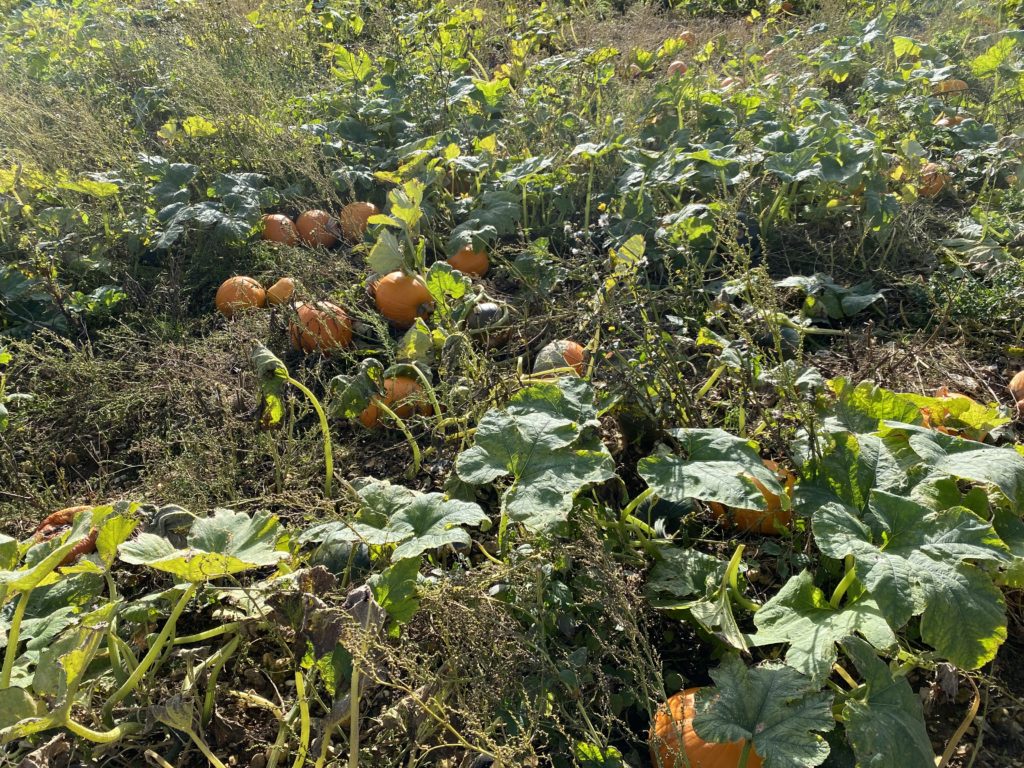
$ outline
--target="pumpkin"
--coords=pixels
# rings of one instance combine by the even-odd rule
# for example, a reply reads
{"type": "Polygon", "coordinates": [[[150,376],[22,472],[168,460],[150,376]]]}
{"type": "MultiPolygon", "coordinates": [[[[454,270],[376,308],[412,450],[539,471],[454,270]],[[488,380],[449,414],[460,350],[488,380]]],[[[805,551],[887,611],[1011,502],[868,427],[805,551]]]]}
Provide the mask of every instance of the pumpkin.
{"type": "Polygon", "coordinates": [[[330,302],[322,301],[313,305],[301,303],[296,306],[298,322],[293,321],[288,324],[292,347],[307,354],[316,350],[324,352],[345,347],[352,341],[352,327],[350,318],[342,308],[330,302]]]}
{"type": "Polygon", "coordinates": [[[261,236],[263,240],[282,243],[288,245],[297,245],[299,238],[298,231],[290,218],[281,214],[269,214],[262,217],[262,231],[261,236]]]}
{"type": "Polygon", "coordinates": [[[484,250],[475,250],[470,246],[466,246],[447,259],[447,263],[453,268],[471,277],[481,277],[486,274],[489,268],[489,258],[484,250]]]}
{"type": "Polygon", "coordinates": [[[353,202],[343,207],[339,215],[339,221],[343,237],[351,242],[360,242],[368,227],[368,219],[381,212],[376,205],[368,202],[353,202]]]}
{"type": "MultiPolygon", "coordinates": [[[[70,526],[77,515],[92,508],[87,505],[64,508],[52,513],[42,520],[33,532],[33,539],[38,542],[48,541],[62,533],[64,529],[70,526]]],[[[95,551],[98,528],[92,528],[87,537],[74,546],[63,559],[59,565],[62,566],[71,564],[81,556],[95,551]]]]}
{"type": "Polygon", "coordinates": [[[582,376],[584,371],[584,348],[576,342],[571,340],[558,340],[550,343],[540,350],[535,361],[533,370],[535,374],[560,368],[571,367],[577,374],[582,376]]]}
{"type": "Polygon", "coordinates": [[[383,316],[398,328],[405,329],[413,325],[417,317],[428,319],[433,309],[433,299],[422,279],[418,276],[412,276],[400,271],[395,271],[379,279],[374,286],[374,297],[376,306],[383,316]]]}
{"type": "Polygon", "coordinates": [[[1009,383],[1008,388],[1015,402],[1019,409],[1024,409],[1024,369],[1015,374],[1009,383]]]}
{"type": "Polygon", "coordinates": [[[962,123],[965,118],[959,115],[941,115],[934,123],[935,127],[948,128],[952,128],[962,123]]]}
{"type": "Polygon", "coordinates": [[[631,64],[628,69],[628,73],[630,77],[634,79],[642,76],[643,72],[642,68],[636,64],[631,64]]]}
{"type": "Polygon", "coordinates": [[[266,293],[262,286],[255,280],[249,277],[241,276],[233,276],[222,283],[215,296],[215,303],[218,310],[227,317],[232,317],[237,310],[265,306],[266,293]]]}
{"type": "Polygon", "coordinates": [[[295,286],[294,280],[286,277],[280,279],[271,286],[266,292],[267,305],[278,306],[287,304],[291,299],[294,294],[295,286]]]}
{"type": "Polygon", "coordinates": [[[930,162],[923,166],[921,173],[921,181],[919,192],[922,197],[931,198],[939,194],[945,186],[949,179],[938,164],[930,162]]]}
{"type": "MultiPolygon", "coordinates": [[[[658,768],[737,768],[743,748],[743,741],[724,743],[706,742],[698,736],[692,724],[695,714],[695,695],[701,689],[694,687],[675,694],[657,710],[649,740],[652,763],[658,768]]],[[[752,748],[748,754],[747,768],[762,768],[763,760],[752,748]]]]}
{"type": "Polygon", "coordinates": [[[965,81],[958,79],[948,79],[939,82],[932,87],[932,95],[946,95],[946,94],[962,92],[967,90],[968,86],[965,81]]]}
{"type": "Polygon", "coordinates": [[[301,238],[306,244],[314,247],[319,246],[329,248],[337,242],[336,225],[328,211],[317,209],[302,212],[296,221],[296,227],[301,238]]]}
{"type": "Polygon", "coordinates": [[[381,402],[402,419],[412,416],[415,411],[428,416],[432,410],[429,404],[422,402],[422,396],[423,388],[416,379],[406,376],[398,376],[384,379],[384,397],[374,396],[370,404],[362,412],[359,417],[360,422],[366,427],[371,429],[379,425],[380,413],[376,403],[381,402]]]}
{"type": "Polygon", "coordinates": [[[681,41],[688,45],[694,45],[696,41],[696,36],[692,31],[687,29],[688,30],[683,30],[676,35],[676,38],[681,41]]]}
{"type": "Polygon", "coordinates": [[[671,77],[680,77],[686,74],[688,67],[685,62],[678,60],[673,60],[668,67],[667,74],[671,77]]]}
{"type": "Polygon", "coordinates": [[[741,84],[741,79],[729,76],[728,76],[723,78],[722,78],[719,85],[722,90],[728,90],[732,88],[741,84]]]}
{"type": "MultiPolygon", "coordinates": [[[[767,510],[729,509],[717,502],[709,502],[708,507],[719,520],[742,530],[768,535],[778,534],[778,527],[784,527],[790,523],[792,512],[782,508],[781,499],[765,487],[757,478],[750,477],[754,484],[765,498],[767,510]]],[[[764,466],[776,473],[780,482],[784,484],[787,494],[791,494],[795,483],[795,478],[789,470],[780,467],[772,460],[763,460],[764,466]]]]}

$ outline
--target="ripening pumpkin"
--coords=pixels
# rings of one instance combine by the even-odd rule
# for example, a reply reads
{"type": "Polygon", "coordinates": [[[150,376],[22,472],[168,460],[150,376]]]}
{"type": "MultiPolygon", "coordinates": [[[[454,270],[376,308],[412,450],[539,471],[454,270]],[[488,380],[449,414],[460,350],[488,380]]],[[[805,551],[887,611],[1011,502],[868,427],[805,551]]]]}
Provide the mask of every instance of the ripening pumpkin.
{"type": "MultiPolygon", "coordinates": [[[[33,534],[33,539],[38,542],[47,541],[61,534],[65,529],[71,525],[75,517],[80,513],[92,509],[87,505],[81,505],[62,509],[52,513],[42,520],[36,528],[33,534]]],[[[61,562],[60,566],[69,565],[83,555],[95,551],[98,529],[92,528],[87,536],[70,550],[61,562]]]]}
{"type": "Polygon", "coordinates": [[[728,76],[721,79],[719,85],[722,90],[728,90],[735,86],[741,85],[741,79],[729,76],[728,76]]]}
{"type": "Polygon", "coordinates": [[[264,307],[266,300],[266,293],[262,286],[255,280],[249,277],[241,276],[234,276],[224,281],[217,291],[215,298],[215,303],[218,310],[227,317],[232,317],[236,311],[256,307],[264,307]]]}
{"type": "Polygon", "coordinates": [[[1008,388],[1019,410],[1024,408],[1024,369],[1015,374],[1010,381],[1008,388]]]}
{"type": "Polygon", "coordinates": [[[584,371],[584,348],[576,342],[571,340],[558,340],[550,343],[541,349],[536,358],[533,369],[534,374],[566,367],[571,367],[577,374],[582,376],[584,371]]]}
{"type": "Polygon", "coordinates": [[[934,123],[935,127],[946,128],[952,128],[962,123],[965,118],[959,115],[941,115],[934,123]]]}
{"type": "Polygon", "coordinates": [[[692,31],[687,29],[688,30],[683,30],[676,35],[676,38],[681,41],[688,45],[694,45],[696,41],[696,36],[692,31]]]}
{"type": "MultiPolygon", "coordinates": [[[[767,510],[760,510],[728,508],[717,502],[709,502],[708,506],[717,519],[742,530],[768,535],[778,535],[778,527],[786,527],[792,518],[791,510],[783,509],[779,496],[770,492],[757,478],[749,477],[765,498],[767,510]]],[[[778,467],[776,463],[767,459],[762,462],[768,469],[776,473],[779,481],[785,487],[787,495],[791,495],[795,482],[795,476],[787,469],[778,467]]]]}
{"type": "Polygon", "coordinates": [[[948,79],[939,82],[932,87],[932,95],[946,95],[946,94],[962,92],[967,90],[968,86],[965,81],[958,79],[948,79]]]}
{"type": "Polygon", "coordinates": [[[289,323],[289,333],[293,348],[308,354],[315,350],[325,352],[348,346],[352,339],[352,326],[350,318],[341,307],[326,301],[320,301],[313,305],[300,303],[296,307],[298,322],[293,321],[289,323]]]}
{"type": "Polygon", "coordinates": [[[377,206],[368,202],[353,202],[343,207],[339,215],[339,221],[343,237],[350,242],[360,242],[368,227],[368,218],[381,212],[377,206]]]}
{"type": "Polygon", "coordinates": [[[326,211],[318,209],[302,212],[296,221],[296,227],[301,238],[307,245],[314,246],[331,247],[337,242],[336,225],[330,214],[326,211]]]}
{"type": "Polygon", "coordinates": [[[667,70],[668,77],[680,77],[686,74],[688,67],[686,63],[680,60],[673,60],[670,64],[667,70]]]}
{"type": "Polygon", "coordinates": [[[466,246],[447,259],[447,263],[453,268],[458,270],[467,276],[479,278],[486,274],[489,268],[489,258],[484,250],[475,250],[470,246],[466,246]]]}
{"type": "Polygon", "coordinates": [[[298,232],[293,221],[289,218],[281,214],[267,214],[262,217],[262,231],[261,236],[263,240],[277,242],[289,245],[297,245],[299,238],[298,232]]]}
{"type": "MultiPolygon", "coordinates": [[[[673,695],[657,710],[649,739],[652,764],[658,768],[737,768],[743,747],[743,741],[724,743],[706,742],[698,736],[692,724],[695,714],[695,695],[701,689],[693,687],[673,695]]],[[[763,760],[752,748],[748,754],[747,768],[762,768],[763,760]]]]}
{"type": "Polygon", "coordinates": [[[938,164],[930,162],[924,165],[921,171],[921,182],[919,190],[920,197],[931,198],[937,196],[946,185],[949,179],[938,164]]]}
{"type": "Polygon", "coordinates": [[[362,412],[359,417],[360,422],[367,428],[372,429],[379,424],[381,413],[376,404],[380,402],[389,408],[398,416],[403,419],[410,417],[415,411],[428,416],[432,411],[431,406],[422,400],[423,387],[416,379],[406,376],[397,376],[384,380],[384,397],[375,396],[367,407],[362,412]]]}
{"type": "Polygon", "coordinates": [[[395,271],[379,279],[374,286],[374,297],[377,308],[385,318],[400,329],[407,329],[413,325],[417,317],[428,319],[433,309],[433,299],[424,282],[419,276],[413,276],[401,271],[395,271]]]}
{"type": "Polygon", "coordinates": [[[266,296],[267,304],[273,306],[280,306],[288,303],[294,294],[295,284],[293,279],[285,277],[280,279],[271,286],[266,292],[266,296]]]}

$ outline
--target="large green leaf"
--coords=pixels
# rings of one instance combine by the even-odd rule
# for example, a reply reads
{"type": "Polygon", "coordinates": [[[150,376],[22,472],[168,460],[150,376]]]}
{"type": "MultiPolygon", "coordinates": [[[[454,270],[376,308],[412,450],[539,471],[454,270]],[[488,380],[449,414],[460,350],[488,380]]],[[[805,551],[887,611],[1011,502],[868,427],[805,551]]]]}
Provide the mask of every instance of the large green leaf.
{"type": "Polygon", "coordinates": [[[987,574],[967,561],[1002,562],[1010,560],[1006,547],[989,524],[962,506],[936,512],[910,499],[875,490],[863,521],[841,505],[828,503],[815,512],[811,525],[822,553],[837,558],[854,555],[857,575],[892,626],[899,627],[920,613],[922,638],[957,666],[974,669],[991,660],[1006,637],[1006,621],[1002,595],[987,574]]]}
{"type": "Polygon", "coordinates": [[[287,553],[274,549],[280,532],[277,517],[261,511],[250,518],[246,514],[224,509],[216,509],[211,517],[199,519],[192,525],[185,548],[176,548],[166,538],[150,533],[144,533],[120,546],[119,553],[123,561],[164,571],[186,581],[199,582],[245,571],[253,568],[272,565],[287,557],[287,553]]]}
{"type": "Polygon", "coordinates": [[[605,446],[592,434],[584,434],[584,428],[592,425],[597,413],[591,388],[577,377],[562,377],[555,383],[539,383],[518,393],[506,408],[490,410],[479,422],[475,435],[475,445],[458,456],[455,469],[461,480],[474,485],[483,485],[509,475],[513,479],[502,495],[502,504],[509,517],[534,531],[547,530],[566,520],[577,493],[586,486],[604,481],[614,476],[614,463],[605,446]]]}
{"type": "Polygon", "coordinates": [[[836,644],[849,635],[860,633],[877,648],[886,649],[896,644],[896,638],[875,601],[869,597],[862,597],[838,609],[833,608],[823,593],[815,586],[810,572],[804,571],[789,580],[778,592],[755,613],[753,620],[759,632],[751,639],[752,644],[761,645],[780,643],[789,644],[785,662],[819,684],[823,684],[830,674],[837,655],[836,644]]]}
{"type": "Polygon", "coordinates": [[[832,730],[835,723],[830,711],[832,695],[821,692],[805,677],[788,666],[769,664],[758,667],[747,667],[738,656],[728,655],[711,675],[716,687],[703,689],[697,694],[693,726],[698,736],[707,741],[726,742],[749,740],[767,768],[812,768],[821,764],[829,756],[829,746],[820,734],[832,730]]]}
{"type": "Polygon", "coordinates": [[[864,693],[846,701],[843,712],[847,736],[857,756],[858,765],[873,768],[934,768],[935,760],[923,715],[921,700],[903,676],[896,679],[867,643],[854,636],[843,641],[843,650],[852,661],[864,679],[864,693]]]}
{"type": "Polygon", "coordinates": [[[46,713],[46,707],[32,696],[28,691],[20,687],[12,686],[0,690],[0,729],[4,729],[26,719],[40,717],[46,713]]]}

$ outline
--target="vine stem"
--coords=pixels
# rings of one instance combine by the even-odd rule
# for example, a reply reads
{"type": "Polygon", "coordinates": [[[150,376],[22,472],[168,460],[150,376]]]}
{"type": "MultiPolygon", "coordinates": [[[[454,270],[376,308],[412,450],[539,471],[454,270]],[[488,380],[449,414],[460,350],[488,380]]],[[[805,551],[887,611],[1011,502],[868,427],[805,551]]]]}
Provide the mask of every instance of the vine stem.
{"type": "Polygon", "coordinates": [[[103,706],[102,711],[103,720],[107,723],[112,723],[112,712],[114,707],[131,693],[139,684],[149,669],[159,657],[185,607],[195,594],[198,588],[198,583],[194,582],[189,584],[173,609],[167,621],[148,652],[124,683],[114,692],[103,706]]]}
{"type": "Polygon", "coordinates": [[[738,571],[742,554],[746,545],[739,544],[728,564],[725,578],[734,600],[742,607],[752,612],[756,612],[760,609],[760,605],[750,600],[739,590],[738,583],[738,571]]]}
{"type": "Polygon", "coordinates": [[[133,722],[123,723],[107,731],[97,731],[89,728],[73,720],[69,716],[64,719],[63,725],[76,736],[94,743],[101,744],[113,743],[132,733],[142,730],[142,724],[133,722]]]}
{"type": "Polygon", "coordinates": [[[309,704],[306,695],[304,676],[301,669],[296,669],[295,676],[296,694],[300,717],[300,741],[295,760],[292,768],[300,768],[305,762],[308,751],[310,732],[310,717],[309,704]]]}
{"type": "Polygon", "coordinates": [[[242,622],[237,621],[221,625],[202,632],[191,635],[176,637],[173,642],[174,645],[188,644],[201,642],[212,639],[219,636],[237,631],[241,628],[242,622]]]}
{"type": "Polygon", "coordinates": [[[744,740],[744,742],[738,763],[737,768],[747,768],[750,754],[752,750],[752,742],[749,740],[744,740]]]}
{"type": "Polygon", "coordinates": [[[856,578],[856,571],[854,567],[854,559],[852,555],[847,555],[845,559],[845,565],[846,571],[844,576],[837,586],[829,602],[832,609],[838,609],[840,603],[847,590],[856,578]]]}
{"type": "Polygon", "coordinates": [[[400,417],[390,408],[378,399],[373,403],[378,409],[382,413],[393,420],[405,436],[413,454],[413,463],[411,470],[410,476],[415,476],[419,471],[422,459],[419,446],[404,420],[400,417]]]}
{"type": "Polygon", "coordinates": [[[325,466],[325,478],[324,491],[327,498],[331,498],[332,481],[334,472],[333,465],[333,453],[329,425],[326,415],[319,401],[311,390],[294,378],[288,376],[286,381],[300,391],[309,401],[318,417],[323,437],[325,466]]]}
{"type": "Polygon", "coordinates": [[[0,676],[0,690],[10,687],[10,680],[20,640],[20,627],[26,611],[29,598],[33,590],[30,588],[21,593],[18,604],[13,614],[7,640],[7,644],[0,676]]]}

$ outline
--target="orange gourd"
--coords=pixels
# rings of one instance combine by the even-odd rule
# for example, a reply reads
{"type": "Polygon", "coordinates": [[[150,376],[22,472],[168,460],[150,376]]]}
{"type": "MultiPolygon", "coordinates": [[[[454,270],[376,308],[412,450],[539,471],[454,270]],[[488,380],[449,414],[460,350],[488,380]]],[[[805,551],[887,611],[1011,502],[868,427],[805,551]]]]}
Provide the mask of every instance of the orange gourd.
{"type": "Polygon", "coordinates": [[[673,60],[670,64],[666,73],[671,77],[680,77],[686,74],[688,67],[685,62],[679,60],[673,60]]]}
{"type": "Polygon", "coordinates": [[[342,308],[330,302],[322,301],[313,305],[300,303],[296,307],[298,321],[291,321],[288,325],[292,347],[307,354],[316,351],[326,352],[348,346],[352,339],[352,327],[350,318],[342,308]]]}
{"type": "MultiPolygon", "coordinates": [[[[706,742],[698,736],[692,724],[695,713],[695,695],[701,689],[694,687],[672,695],[657,711],[649,740],[652,763],[656,768],[737,768],[743,747],[743,741],[724,743],[706,742]]],[[[752,748],[748,754],[747,768],[762,768],[763,760],[752,748]]]]}
{"type": "Polygon", "coordinates": [[[407,329],[413,325],[417,317],[428,319],[433,309],[433,299],[422,279],[417,276],[412,276],[400,271],[395,271],[379,279],[374,286],[374,297],[376,306],[383,316],[398,328],[407,329]]]}
{"type": "Polygon", "coordinates": [[[1010,392],[1019,411],[1024,412],[1024,369],[1015,374],[1012,378],[1008,386],[1010,392]]]}
{"type": "Polygon", "coordinates": [[[922,197],[929,198],[937,196],[945,186],[948,181],[948,177],[937,163],[928,163],[921,169],[921,181],[919,192],[922,197]]]}
{"type": "Polygon", "coordinates": [[[266,292],[267,305],[278,306],[283,305],[289,302],[294,294],[295,286],[294,280],[286,277],[280,279],[271,286],[266,292]]]}
{"type": "Polygon", "coordinates": [[[298,231],[290,218],[281,214],[270,214],[262,216],[262,239],[264,240],[282,243],[288,245],[297,245],[299,238],[298,231]]]}
{"type": "Polygon", "coordinates": [[[343,207],[339,216],[339,221],[343,237],[352,242],[360,242],[368,226],[368,218],[381,212],[376,205],[368,202],[353,202],[343,207]]]}
{"type": "Polygon", "coordinates": [[[959,115],[941,115],[934,123],[935,127],[946,128],[952,128],[962,123],[965,118],[959,115]]]}
{"type": "Polygon", "coordinates": [[[533,370],[535,374],[568,366],[574,369],[577,374],[582,376],[584,371],[584,348],[576,342],[571,340],[558,340],[547,345],[538,353],[533,370]]]}
{"type": "Polygon", "coordinates": [[[932,87],[932,95],[942,95],[962,92],[967,90],[968,86],[965,81],[958,79],[948,79],[939,82],[932,87]]]}
{"type": "Polygon", "coordinates": [[[484,250],[475,250],[470,246],[466,246],[447,259],[447,263],[464,274],[471,277],[481,277],[486,274],[489,268],[489,258],[484,250]]]}
{"type": "Polygon", "coordinates": [[[398,416],[403,419],[410,417],[415,411],[426,415],[432,412],[431,406],[422,400],[423,389],[420,383],[412,377],[404,376],[398,376],[384,379],[384,397],[375,396],[359,417],[360,422],[366,427],[372,429],[378,425],[381,413],[376,403],[382,403],[393,411],[398,416]]]}
{"type": "MultiPolygon", "coordinates": [[[[61,534],[65,529],[71,525],[75,517],[80,513],[92,509],[87,505],[81,505],[62,509],[52,513],[42,520],[36,528],[33,534],[33,539],[38,542],[47,541],[61,534]]],[[[87,537],[74,546],[63,559],[59,565],[62,566],[71,564],[83,555],[95,551],[98,529],[92,528],[87,537]]]]}
{"type": "MultiPolygon", "coordinates": [[[[745,531],[755,532],[765,535],[778,535],[778,528],[787,526],[792,518],[791,510],[782,508],[780,497],[767,489],[758,479],[751,477],[752,481],[765,498],[767,510],[759,510],[727,508],[719,502],[709,502],[708,505],[713,514],[721,521],[745,531]]],[[[772,460],[763,460],[764,466],[777,474],[779,482],[783,483],[788,496],[792,493],[796,477],[787,469],[781,468],[772,460]]]]}
{"type": "Polygon", "coordinates": [[[249,277],[241,276],[234,276],[224,281],[216,293],[215,302],[217,308],[224,316],[231,318],[237,310],[265,306],[266,294],[262,286],[255,280],[249,277]]]}
{"type": "Polygon", "coordinates": [[[326,210],[314,209],[302,213],[296,221],[296,227],[301,238],[306,244],[314,247],[319,246],[328,248],[337,243],[336,224],[330,214],[326,210]]]}

